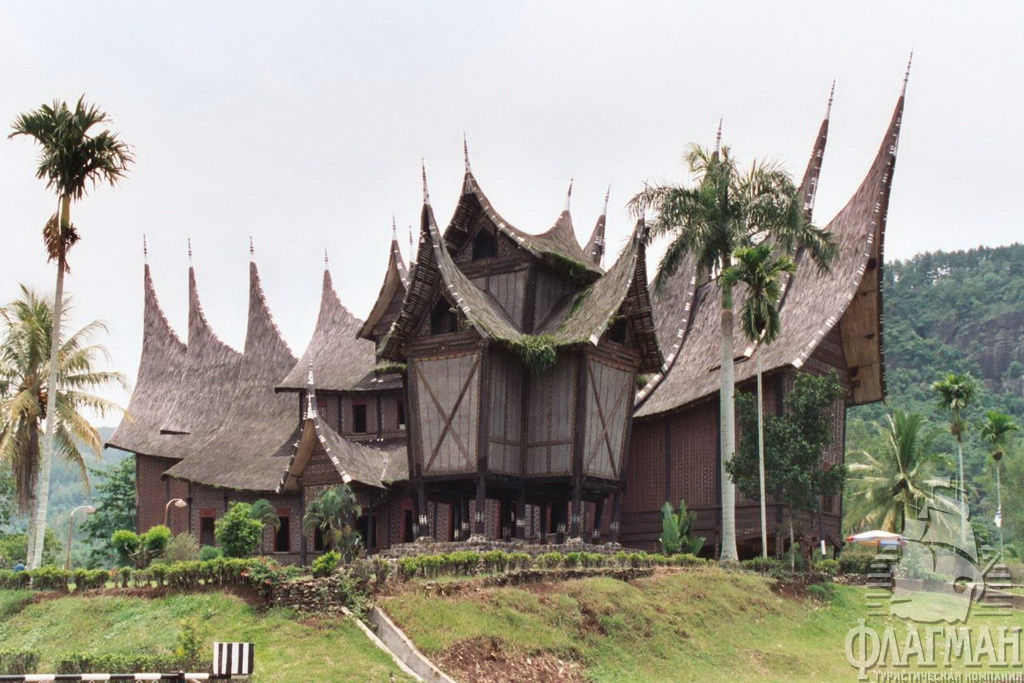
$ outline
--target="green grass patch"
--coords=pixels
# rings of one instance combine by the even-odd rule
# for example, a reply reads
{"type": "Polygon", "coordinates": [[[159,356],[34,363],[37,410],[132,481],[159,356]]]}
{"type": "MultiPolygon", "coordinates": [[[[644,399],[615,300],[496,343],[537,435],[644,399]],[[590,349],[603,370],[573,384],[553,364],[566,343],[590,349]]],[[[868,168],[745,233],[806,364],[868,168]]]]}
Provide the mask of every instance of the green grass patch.
{"type": "Polygon", "coordinates": [[[302,621],[291,611],[281,609],[257,610],[238,598],[224,593],[179,594],[160,599],[108,596],[64,597],[26,606],[25,591],[0,591],[0,640],[8,650],[36,650],[41,653],[40,672],[51,672],[58,657],[69,652],[127,653],[168,651],[174,649],[182,621],[188,616],[197,620],[199,636],[211,653],[213,641],[233,641],[254,642],[256,650],[256,674],[251,680],[255,683],[332,680],[388,681],[391,672],[400,680],[406,680],[387,655],[370,643],[356,625],[343,618],[302,621]],[[20,609],[4,611],[6,605],[20,604],[20,609]]]}
{"type": "Polygon", "coordinates": [[[27,590],[0,590],[0,621],[4,620],[18,613],[31,599],[35,591],[27,590]]]}
{"type": "MultiPolygon", "coordinates": [[[[587,677],[594,681],[667,681],[690,680],[729,681],[755,679],[803,681],[854,680],[857,672],[847,663],[844,648],[846,635],[867,613],[866,588],[831,584],[827,588],[813,587],[796,597],[784,591],[772,591],[773,580],[764,576],[726,572],[715,566],[662,575],[627,583],[605,577],[522,588],[496,588],[446,598],[411,592],[384,599],[382,606],[428,656],[458,647],[461,642],[480,638],[499,641],[506,651],[535,657],[546,653],[582,663],[587,677]]],[[[976,609],[969,621],[970,626],[1013,626],[1020,623],[1019,617],[990,617],[976,609]]],[[[902,644],[906,626],[896,619],[865,619],[880,632],[892,623],[902,644]]],[[[945,599],[935,595],[937,607],[945,599]]]]}

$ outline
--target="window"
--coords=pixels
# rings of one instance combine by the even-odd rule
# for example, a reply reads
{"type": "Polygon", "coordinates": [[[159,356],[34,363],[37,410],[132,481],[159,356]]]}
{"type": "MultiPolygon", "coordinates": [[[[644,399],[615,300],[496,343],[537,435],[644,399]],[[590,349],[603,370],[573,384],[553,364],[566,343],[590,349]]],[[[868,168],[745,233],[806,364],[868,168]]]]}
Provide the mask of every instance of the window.
{"type": "Polygon", "coordinates": [[[216,511],[212,509],[200,509],[200,543],[203,545],[216,546],[215,527],[215,523],[216,511]]]}
{"type": "Polygon", "coordinates": [[[403,514],[402,541],[404,543],[415,541],[413,529],[413,511],[410,509],[404,509],[403,514]]]}
{"type": "Polygon", "coordinates": [[[616,316],[611,326],[609,327],[607,337],[609,341],[622,345],[625,345],[627,340],[627,324],[625,316],[616,316]]]}
{"type": "Polygon", "coordinates": [[[324,546],[325,548],[323,530],[318,526],[314,528],[313,539],[313,552],[320,552],[324,551],[324,546]]]}
{"type": "Polygon", "coordinates": [[[471,257],[473,261],[485,258],[495,257],[497,254],[497,241],[494,235],[486,228],[481,228],[477,233],[473,240],[471,257]]]}
{"type": "Polygon", "coordinates": [[[352,399],[352,433],[367,433],[367,408],[365,399],[352,399]]]}
{"type": "Polygon", "coordinates": [[[456,316],[449,304],[447,300],[442,297],[437,303],[431,313],[430,324],[432,335],[448,334],[456,332],[458,328],[458,324],[456,316]]]}
{"type": "Polygon", "coordinates": [[[377,544],[376,532],[377,516],[373,514],[367,514],[359,517],[356,521],[356,529],[360,536],[364,547],[368,550],[376,548],[377,544]]]}
{"type": "Polygon", "coordinates": [[[289,510],[278,508],[278,516],[279,526],[275,534],[274,549],[275,552],[290,552],[290,521],[289,510]]]}
{"type": "Polygon", "coordinates": [[[404,399],[399,398],[397,401],[397,422],[399,430],[404,430],[406,427],[406,421],[404,399]]]}

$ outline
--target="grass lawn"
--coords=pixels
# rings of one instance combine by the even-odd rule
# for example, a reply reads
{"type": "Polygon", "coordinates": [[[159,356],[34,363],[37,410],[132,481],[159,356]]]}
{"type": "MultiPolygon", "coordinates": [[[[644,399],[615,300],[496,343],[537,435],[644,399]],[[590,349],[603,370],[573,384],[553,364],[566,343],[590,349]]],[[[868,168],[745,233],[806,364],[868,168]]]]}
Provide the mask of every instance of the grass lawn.
{"type": "MultiPolygon", "coordinates": [[[[845,637],[867,612],[864,587],[835,586],[831,596],[794,596],[773,592],[769,579],[754,575],[731,573],[713,567],[657,575],[631,584],[607,578],[572,581],[556,585],[486,589],[444,598],[412,591],[385,599],[382,606],[424,652],[442,662],[454,662],[451,673],[465,681],[476,677],[459,668],[459,650],[479,651],[483,643],[500,657],[508,656],[512,672],[539,657],[555,658],[580,680],[606,681],[753,680],[855,680],[856,672],[845,660],[845,637]]],[[[1012,626],[1024,622],[1019,611],[1011,617],[991,617],[975,612],[969,625],[1012,626]]],[[[880,632],[890,622],[903,642],[904,626],[897,620],[866,619],[880,632]]]]}
{"type": "Polygon", "coordinates": [[[254,642],[256,650],[256,674],[251,680],[255,683],[313,681],[388,681],[392,672],[398,680],[408,680],[385,654],[378,649],[349,620],[330,618],[300,621],[291,611],[278,609],[259,611],[235,596],[217,592],[173,595],[160,599],[105,596],[69,596],[28,605],[29,591],[0,591],[0,647],[5,650],[34,649],[42,654],[39,672],[51,672],[56,659],[62,654],[73,651],[113,653],[148,652],[173,649],[183,619],[195,617],[203,640],[212,644],[213,640],[254,642]]]}

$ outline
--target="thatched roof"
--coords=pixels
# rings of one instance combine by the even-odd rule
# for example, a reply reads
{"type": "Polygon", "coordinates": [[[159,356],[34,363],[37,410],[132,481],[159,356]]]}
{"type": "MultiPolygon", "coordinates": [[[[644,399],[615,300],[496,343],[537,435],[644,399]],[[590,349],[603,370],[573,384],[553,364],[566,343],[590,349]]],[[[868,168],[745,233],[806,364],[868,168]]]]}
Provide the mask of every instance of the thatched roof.
{"type": "MultiPolygon", "coordinates": [[[[522,343],[529,335],[521,331],[492,296],[478,287],[464,275],[452,258],[438,229],[427,194],[421,215],[421,235],[415,269],[400,314],[378,351],[381,358],[400,361],[404,345],[414,334],[432,306],[439,288],[482,338],[513,344],[522,343]]],[[[604,274],[595,273],[596,281],[576,296],[567,298],[537,333],[553,335],[556,346],[596,345],[616,314],[624,307],[642,356],[643,371],[659,370],[663,361],[656,340],[646,280],[644,229],[641,221],[636,227],[634,234],[613,268],[604,274]]],[[[571,220],[565,210],[556,226],[564,234],[571,234],[571,220]]],[[[473,178],[467,170],[467,179],[473,178]]]]}
{"type": "Polygon", "coordinates": [[[307,465],[318,450],[323,450],[339,473],[344,483],[355,482],[379,488],[385,488],[384,482],[394,480],[394,476],[386,471],[391,463],[392,469],[397,469],[392,461],[397,458],[396,453],[375,449],[346,439],[333,430],[320,416],[316,408],[315,390],[312,382],[313,372],[309,372],[306,414],[300,428],[298,440],[294,444],[287,461],[279,463],[277,469],[267,473],[276,479],[274,489],[278,492],[299,490],[299,481],[307,465]]]}
{"type": "MultiPolygon", "coordinates": [[[[901,95],[877,155],[859,189],[826,228],[838,239],[840,256],[829,272],[821,274],[806,254],[798,255],[798,271],[789,282],[781,310],[783,332],[773,344],[759,350],[751,349],[737,327],[733,348],[763,354],[764,372],[784,367],[801,367],[840,320],[848,371],[854,386],[851,402],[856,404],[878,400],[884,397],[884,361],[881,344],[881,287],[882,243],[904,101],[901,95]]],[[[670,371],[658,382],[654,382],[638,394],[638,418],[675,409],[714,394],[719,388],[719,292],[715,280],[695,287],[692,262],[678,272],[654,298],[659,338],[664,346],[679,338],[679,350],[669,356],[670,371]]],[[[810,178],[816,180],[827,131],[827,122],[822,126],[801,192],[808,198],[810,178]]],[[[736,362],[737,383],[755,376],[755,362],[736,362]]],[[[737,287],[734,299],[735,310],[739,310],[746,292],[737,287]]]]}
{"type": "Polygon", "coordinates": [[[303,356],[277,385],[277,391],[299,392],[306,388],[306,374],[311,363],[321,390],[342,391],[350,389],[371,371],[374,365],[374,343],[357,337],[363,325],[341,302],[333,287],[329,271],[324,270],[321,304],[314,334],[303,356]]]}
{"type": "Polygon", "coordinates": [[[606,195],[603,208],[589,239],[583,250],[585,255],[590,262],[599,268],[601,267],[606,248],[605,236],[606,218],[610,190],[606,195]]]}
{"type": "Polygon", "coordinates": [[[169,452],[171,436],[160,434],[160,428],[176,400],[186,366],[186,346],[171,327],[159,304],[148,264],[144,266],[144,303],[142,351],[136,383],[128,407],[128,411],[106,445],[137,453],[153,455],[169,452]]]}
{"type": "Polygon", "coordinates": [[[394,312],[401,303],[409,283],[409,278],[398,243],[397,236],[393,234],[384,280],[374,306],[360,330],[358,336],[363,339],[373,341],[375,333],[380,335],[382,327],[385,333],[390,320],[387,319],[389,311],[394,312]]]}
{"type": "Polygon", "coordinates": [[[185,372],[174,404],[166,415],[160,429],[165,434],[189,435],[189,439],[175,439],[174,452],[160,454],[169,457],[187,457],[191,445],[208,437],[220,427],[224,416],[233,399],[242,355],[219,339],[205,318],[199,298],[194,268],[189,267],[189,330],[185,372]]]}
{"type": "Polygon", "coordinates": [[[646,231],[642,220],[636,224],[633,234],[614,265],[589,288],[577,296],[566,316],[558,321],[556,326],[542,332],[552,333],[557,346],[565,346],[587,344],[595,345],[620,312],[627,318],[635,344],[641,355],[641,372],[654,372],[661,369],[663,361],[658,345],[646,278],[645,243],[646,231]]]}
{"type": "Polygon", "coordinates": [[[250,287],[247,330],[245,346],[234,387],[234,396],[226,412],[212,410],[220,420],[219,428],[201,442],[192,442],[189,456],[167,471],[166,475],[208,485],[240,489],[271,491],[275,489],[282,450],[293,441],[296,428],[296,397],[274,392],[275,381],[294,366],[296,359],[281,335],[267,304],[255,262],[250,264],[250,287]]]}
{"type": "Polygon", "coordinates": [[[535,235],[524,232],[516,228],[498,214],[480,187],[471,170],[467,168],[463,183],[463,190],[451,221],[444,233],[444,242],[451,254],[459,254],[480,220],[487,220],[500,232],[510,238],[521,248],[536,258],[554,264],[567,261],[579,266],[582,271],[591,273],[593,278],[601,269],[594,264],[581,247],[575,235],[568,207],[561,213],[553,226],[545,232],[535,235]]]}

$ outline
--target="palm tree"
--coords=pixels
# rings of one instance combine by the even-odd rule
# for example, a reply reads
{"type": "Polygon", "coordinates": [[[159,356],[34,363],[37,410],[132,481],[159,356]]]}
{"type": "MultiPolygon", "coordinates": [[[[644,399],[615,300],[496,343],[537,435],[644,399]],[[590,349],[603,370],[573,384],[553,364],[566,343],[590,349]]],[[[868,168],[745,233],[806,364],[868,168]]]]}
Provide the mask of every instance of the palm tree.
{"type": "MultiPolygon", "coordinates": [[[[967,424],[963,418],[963,414],[972,402],[977,390],[976,383],[969,373],[962,374],[950,373],[945,377],[933,384],[933,390],[938,394],[940,407],[950,413],[950,433],[957,439],[959,468],[958,475],[957,500],[966,501],[966,490],[963,457],[963,435],[967,428],[967,424]]],[[[968,512],[965,504],[961,521],[961,542],[966,544],[966,533],[968,512]]]]}
{"type": "Polygon", "coordinates": [[[303,525],[306,533],[313,533],[317,528],[321,531],[327,548],[340,551],[345,562],[349,562],[357,555],[361,538],[351,524],[361,513],[361,508],[358,504],[355,495],[348,485],[341,485],[323,491],[308,507],[303,519],[303,525]]]}
{"type": "MultiPolygon", "coordinates": [[[[29,136],[42,147],[36,171],[37,178],[46,180],[46,187],[57,192],[58,210],[46,223],[43,230],[44,243],[50,260],[58,262],[52,324],[52,344],[49,354],[49,386],[56,386],[58,379],[58,355],[61,342],[61,318],[64,310],[63,295],[64,275],[69,269],[67,262],[68,251],[80,239],[77,230],[71,221],[71,202],[84,196],[90,183],[94,186],[104,180],[114,186],[126,174],[128,165],[134,160],[127,145],[115,134],[105,130],[95,135],[88,134],[93,127],[111,121],[106,113],[80,98],[72,111],[64,101],[55,101],[52,106],[43,104],[39,109],[19,115],[12,124],[13,131],[8,137],[29,136]]],[[[39,465],[34,526],[30,531],[28,567],[38,567],[42,558],[42,544],[32,542],[42,538],[45,530],[52,454],[56,446],[54,426],[47,421],[39,465]]],[[[53,415],[56,411],[54,391],[47,400],[46,415],[53,415]]]]}
{"type": "Polygon", "coordinates": [[[267,500],[262,498],[255,501],[252,505],[251,514],[252,518],[262,523],[264,527],[273,526],[275,530],[279,529],[281,522],[276,508],[267,500]]]}
{"type": "MultiPolygon", "coordinates": [[[[740,309],[740,327],[747,339],[753,344],[770,345],[782,331],[778,305],[781,293],[782,274],[796,272],[796,261],[785,255],[773,260],[771,243],[762,242],[756,246],[738,250],[733,257],[735,263],[723,272],[723,286],[731,288],[740,283],[746,285],[747,295],[740,309]]],[[[762,353],[756,352],[759,469],[762,557],[767,558],[766,492],[765,487],[763,399],[762,372],[762,353]]]]}
{"type": "MultiPolygon", "coordinates": [[[[68,337],[60,346],[58,357],[58,392],[49,392],[48,360],[54,316],[51,303],[23,286],[21,297],[0,310],[3,332],[0,348],[0,460],[9,463],[14,475],[19,511],[30,514],[29,537],[35,529],[37,480],[40,476],[40,436],[49,405],[54,405],[57,419],[48,422],[54,425],[54,452],[64,459],[78,465],[87,483],[85,452],[100,454],[103,446],[99,433],[82,414],[86,409],[102,417],[121,408],[91,392],[112,383],[125,387],[125,378],[118,372],[97,370],[98,359],[107,355],[105,348],[90,341],[97,333],[107,331],[100,322],[92,322],[68,337]]],[[[69,302],[66,298],[63,304],[67,313],[69,302]]],[[[42,547],[42,536],[38,536],[38,546],[42,547]]]]}
{"type": "Polygon", "coordinates": [[[875,455],[864,451],[850,453],[852,462],[848,465],[851,517],[858,520],[857,528],[877,528],[892,532],[902,532],[909,513],[914,517],[934,488],[948,486],[948,480],[934,477],[935,469],[949,464],[945,456],[933,451],[938,432],[933,429],[925,429],[926,423],[922,415],[895,410],[887,419],[886,425],[875,424],[881,438],[875,455]]]}
{"type": "Polygon", "coordinates": [[[995,463],[997,486],[997,511],[996,516],[1000,537],[1000,552],[1004,547],[1002,516],[1001,493],[1001,462],[1013,433],[1019,431],[1019,427],[1010,416],[995,410],[986,411],[986,417],[979,430],[979,436],[992,450],[992,456],[995,463]]]}
{"type": "MultiPolygon", "coordinates": [[[[695,182],[692,186],[663,185],[648,187],[630,201],[631,210],[638,215],[654,211],[649,240],[670,234],[672,240],[660,263],[655,281],[656,288],[661,288],[688,255],[692,257],[700,277],[716,276],[730,267],[735,252],[763,240],[771,242],[783,253],[793,253],[802,246],[821,269],[828,268],[837,253],[835,241],[831,234],[811,224],[803,212],[797,189],[788,175],[779,165],[755,161],[745,173],[739,170],[727,147],[710,151],[692,144],[685,159],[695,182]]],[[[722,461],[722,561],[738,560],[735,533],[735,486],[724,468],[735,452],[735,428],[732,287],[720,277],[721,317],[720,426],[722,461]]]]}

